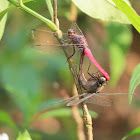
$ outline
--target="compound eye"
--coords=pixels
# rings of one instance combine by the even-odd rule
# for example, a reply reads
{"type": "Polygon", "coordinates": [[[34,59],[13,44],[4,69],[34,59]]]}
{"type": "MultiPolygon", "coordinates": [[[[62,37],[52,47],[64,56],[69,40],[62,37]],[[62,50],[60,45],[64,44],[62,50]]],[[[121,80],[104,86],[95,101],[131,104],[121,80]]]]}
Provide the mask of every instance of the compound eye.
{"type": "Polygon", "coordinates": [[[72,34],[76,34],[75,30],[73,30],[72,34]]]}
{"type": "Polygon", "coordinates": [[[71,35],[72,32],[71,29],[68,29],[68,35],[71,35]]]}
{"type": "Polygon", "coordinates": [[[107,81],[105,77],[100,77],[99,79],[99,83],[102,84],[106,82],[107,81]]]}

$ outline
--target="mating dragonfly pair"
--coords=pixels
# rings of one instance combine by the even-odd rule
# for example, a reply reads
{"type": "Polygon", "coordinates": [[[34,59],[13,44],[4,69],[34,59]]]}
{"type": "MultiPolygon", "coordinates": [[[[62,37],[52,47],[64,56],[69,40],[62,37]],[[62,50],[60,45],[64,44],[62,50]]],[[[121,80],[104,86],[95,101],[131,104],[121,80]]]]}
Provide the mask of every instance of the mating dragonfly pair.
{"type": "MultiPolygon", "coordinates": [[[[75,47],[78,47],[80,50],[81,54],[79,68],[79,72],[78,74],[79,80],[83,88],[83,89],[87,92],[80,95],[76,96],[56,102],[53,104],[64,102],[68,103],[67,104],[67,106],[71,106],[76,105],[84,101],[87,103],[96,104],[104,106],[110,106],[114,103],[112,101],[106,98],[105,98],[101,96],[108,95],[129,95],[126,93],[100,93],[100,92],[106,84],[110,79],[110,78],[106,71],[100,66],[93,56],[91,51],[88,47],[87,41],[82,32],[76,23],[72,23],[71,27],[72,28],[68,30],[68,33],[63,33],[68,37],[70,41],[69,45],[62,45],[63,46],[61,47],[70,46],[74,48],[73,54],[68,58],[70,58],[74,55],[75,51],[75,47]],[[99,70],[98,75],[99,76],[95,76],[95,73],[91,74],[89,72],[89,67],[88,70],[88,74],[89,74],[91,78],[88,80],[90,80],[90,84],[88,81],[85,77],[83,71],[83,66],[84,58],[85,54],[97,68],[99,70]],[[100,76],[99,72],[102,73],[103,76],[100,76]],[[78,97],[80,97],[80,99],[76,100],[74,100],[78,97]]],[[[33,30],[33,38],[35,38],[34,35],[34,31],[40,31],[43,32],[43,31],[43,30],[34,29],[36,30],[33,30]]],[[[41,50],[41,45],[37,45],[37,47],[35,47],[35,49],[39,47],[39,50],[41,50]]],[[[44,31],[44,32],[50,33],[52,33],[48,31],[44,31]]],[[[59,45],[57,46],[61,46],[61,45],[59,45]]]]}

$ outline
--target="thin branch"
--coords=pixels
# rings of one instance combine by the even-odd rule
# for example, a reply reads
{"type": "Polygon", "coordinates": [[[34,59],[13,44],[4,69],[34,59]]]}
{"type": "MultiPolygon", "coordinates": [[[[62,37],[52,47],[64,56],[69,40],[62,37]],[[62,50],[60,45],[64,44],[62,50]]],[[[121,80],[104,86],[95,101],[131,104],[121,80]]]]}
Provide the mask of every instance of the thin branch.
{"type": "Polygon", "coordinates": [[[84,103],[86,102],[82,102],[83,116],[86,127],[87,131],[87,134],[88,140],[93,140],[93,132],[92,123],[92,119],[90,115],[86,104],[84,103]]]}
{"type": "Polygon", "coordinates": [[[57,0],[53,0],[53,4],[54,12],[54,23],[57,27],[58,28],[59,27],[57,17],[57,0]]]}
{"type": "MultiPolygon", "coordinates": [[[[78,140],[86,140],[86,138],[84,132],[84,123],[82,118],[79,112],[78,107],[79,106],[72,106],[72,114],[73,118],[75,121],[77,125],[77,132],[78,140]]],[[[77,96],[79,94],[75,91],[75,87],[73,90],[73,96],[77,96]]]]}

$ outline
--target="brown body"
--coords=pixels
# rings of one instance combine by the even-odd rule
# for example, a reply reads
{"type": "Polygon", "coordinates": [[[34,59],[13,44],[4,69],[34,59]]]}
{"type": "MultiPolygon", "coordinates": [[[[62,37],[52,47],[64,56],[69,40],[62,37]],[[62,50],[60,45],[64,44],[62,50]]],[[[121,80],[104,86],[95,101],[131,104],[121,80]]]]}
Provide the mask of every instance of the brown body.
{"type": "Polygon", "coordinates": [[[79,66],[79,80],[84,90],[85,88],[86,92],[91,93],[95,93],[100,92],[103,88],[105,84],[106,86],[106,79],[103,77],[96,78],[98,77],[96,77],[93,82],[88,83],[84,75],[83,70],[83,66],[84,56],[84,52],[82,52],[79,66]]]}

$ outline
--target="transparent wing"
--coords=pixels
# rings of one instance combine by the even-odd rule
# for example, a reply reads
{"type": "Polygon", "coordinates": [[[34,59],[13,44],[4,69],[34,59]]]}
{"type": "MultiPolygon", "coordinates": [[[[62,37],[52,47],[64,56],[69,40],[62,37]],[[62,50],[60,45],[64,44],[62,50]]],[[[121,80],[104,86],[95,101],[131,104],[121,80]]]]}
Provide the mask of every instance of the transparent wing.
{"type": "Polygon", "coordinates": [[[128,95],[128,93],[96,93],[100,96],[109,95],[128,95]]]}
{"type": "Polygon", "coordinates": [[[78,52],[79,48],[78,50],[76,49],[81,47],[82,48],[83,48],[83,44],[70,44],[66,43],[62,45],[59,42],[54,35],[55,34],[54,32],[41,30],[36,29],[32,34],[33,42],[34,45],[31,46],[31,48],[38,51],[42,53],[49,54],[56,53],[57,51],[57,53],[62,51],[61,48],[62,47],[66,47],[69,49],[66,51],[69,51],[70,55],[73,54],[73,50],[74,52],[73,48],[75,47],[75,50],[78,52]]]}
{"type": "Polygon", "coordinates": [[[60,44],[56,38],[55,35],[57,33],[53,32],[44,30],[37,29],[33,29],[35,30],[32,30],[32,38],[35,45],[42,45],[40,46],[55,44],[55,45],[59,45],[60,44]]]}
{"type": "Polygon", "coordinates": [[[96,93],[98,94],[93,94],[95,95],[90,98],[86,100],[87,103],[96,104],[103,106],[111,106],[113,103],[114,102],[106,98],[100,96],[111,95],[128,95],[128,93],[96,93]]]}
{"type": "MultiPolygon", "coordinates": [[[[37,38],[34,36],[37,34],[43,34],[43,36],[48,36],[46,35],[52,36],[56,36],[57,34],[58,33],[54,32],[48,30],[36,29],[32,29],[31,33],[33,38],[37,38]]],[[[66,33],[62,33],[63,38],[68,39],[68,34],[66,33]]]]}
{"type": "Polygon", "coordinates": [[[71,98],[61,100],[52,104],[52,105],[55,104],[65,102],[67,103],[70,102],[70,101],[82,96],[84,96],[88,93],[84,93],[82,94],[77,96],[69,97],[71,98]]]}
{"type": "Polygon", "coordinates": [[[106,98],[100,97],[102,96],[100,96],[96,94],[98,93],[94,94],[95,95],[90,98],[86,100],[86,103],[95,104],[103,106],[111,106],[113,103],[114,102],[106,98]]]}
{"type": "Polygon", "coordinates": [[[83,35],[84,36],[82,32],[78,26],[76,22],[72,22],[71,29],[74,29],[76,32],[76,34],[81,35],[83,35]]]}
{"type": "Polygon", "coordinates": [[[94,93],[92,94],[87,94],[87,93],[83,96],[86,96],[84,98],[77,100],[70,101],[67,105],[67,106],[71,106],[76,105],[91,97],[95,94],[94,93]]]}

